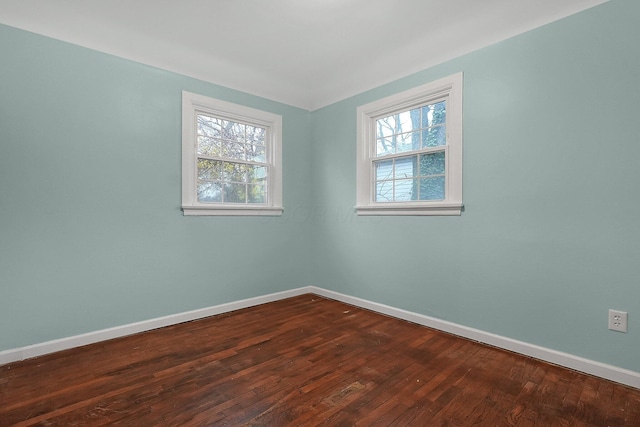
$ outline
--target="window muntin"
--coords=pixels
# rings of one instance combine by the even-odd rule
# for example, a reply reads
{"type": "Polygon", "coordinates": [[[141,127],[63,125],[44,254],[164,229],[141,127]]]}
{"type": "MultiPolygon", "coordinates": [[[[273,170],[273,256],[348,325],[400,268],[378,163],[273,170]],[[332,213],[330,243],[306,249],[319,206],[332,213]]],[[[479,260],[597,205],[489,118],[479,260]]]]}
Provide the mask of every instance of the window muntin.
{"type": "Polygon", "coordinates": [[[282,127],[282,116],[183,91],[183,169],[182,208],[185,215],[282,215],[281,143],[282,127]]]}
{"type": "Polygon", "coordinates": [[[358,107],[357,192],[356,212],[360,215],[460,215],[462,208],[462,72],[419,87],[358,107]]]}

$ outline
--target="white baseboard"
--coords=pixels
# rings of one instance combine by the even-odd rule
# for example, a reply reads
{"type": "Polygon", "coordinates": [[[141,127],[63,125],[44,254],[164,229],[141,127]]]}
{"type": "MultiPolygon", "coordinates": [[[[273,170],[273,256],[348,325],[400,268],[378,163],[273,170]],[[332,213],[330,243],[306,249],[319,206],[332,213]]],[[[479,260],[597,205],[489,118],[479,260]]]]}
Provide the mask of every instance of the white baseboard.
{"type": "Polygon", "coordinates": [[[420,314],[313,286],[308,286],[290,290],[256,297],[125,325],[0,352],[0,365],[120,337],[237,310],[308,293],[312,293],[359,307],[432,328],[531,357],[640,389],[640,373],[520,341],[420,314]]]}
{"type": "Polygon", "coordinates": [[[416,323],[425,326],[507,350],[592,375],[640,389],[640,373],[573,355],[535,345],[446,321],[378,303],[320,288],[311,286],[309,292],[345,303],[416,323]]]}
{"type": "Polygon", "coordinates": [[[211,316],[287,298],[311,292],[309,288],[300,288],[256,297],[166,316],[115,327],[36,344],[0,352],[0,365],[9,363],[86,345],[134,334],[211,316]]]}

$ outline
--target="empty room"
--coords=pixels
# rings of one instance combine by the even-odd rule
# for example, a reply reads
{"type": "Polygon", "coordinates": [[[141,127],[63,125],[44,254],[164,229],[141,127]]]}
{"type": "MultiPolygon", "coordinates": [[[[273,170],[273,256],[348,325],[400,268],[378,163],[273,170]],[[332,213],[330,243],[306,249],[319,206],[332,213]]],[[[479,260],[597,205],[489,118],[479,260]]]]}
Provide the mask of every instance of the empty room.
{"type": "Polygon", "coordinates": [[[640,2],[633,0],[211,0],[158,1],[0,0],[0,426],[130,425],[135,426],[471,426],[640,426],[640,2]]]}

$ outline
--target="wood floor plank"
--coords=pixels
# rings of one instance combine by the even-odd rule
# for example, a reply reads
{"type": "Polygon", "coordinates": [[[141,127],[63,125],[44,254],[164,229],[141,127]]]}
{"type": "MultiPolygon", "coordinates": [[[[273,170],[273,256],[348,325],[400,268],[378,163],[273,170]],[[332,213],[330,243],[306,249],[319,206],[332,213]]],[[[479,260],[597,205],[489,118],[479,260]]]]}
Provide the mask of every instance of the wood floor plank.
{"type": "Polygon", "coordinates": [[[0,426],[95,426],[118,425],[151,426],[385,426],[612,426],[640,426],[640,390],[603,380],[325,298],[310,294],[53,354],[0,367],[0,426]]]}

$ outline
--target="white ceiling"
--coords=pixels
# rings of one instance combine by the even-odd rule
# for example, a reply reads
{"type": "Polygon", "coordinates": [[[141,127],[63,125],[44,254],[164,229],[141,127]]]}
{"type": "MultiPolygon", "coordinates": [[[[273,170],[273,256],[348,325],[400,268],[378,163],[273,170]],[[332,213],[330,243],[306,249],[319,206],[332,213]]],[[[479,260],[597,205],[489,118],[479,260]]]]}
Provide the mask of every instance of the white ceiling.
{"type": "Polygon", "coordinates": [[[306,109],[313,110],[499,41],[602,3],[609,0],[0,0],[0,23],[23,29],[306,109]]]}

